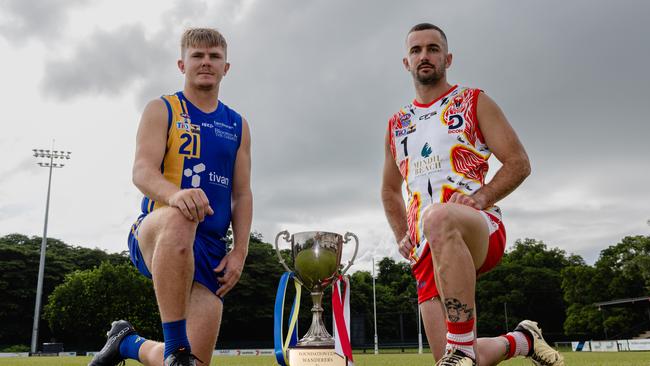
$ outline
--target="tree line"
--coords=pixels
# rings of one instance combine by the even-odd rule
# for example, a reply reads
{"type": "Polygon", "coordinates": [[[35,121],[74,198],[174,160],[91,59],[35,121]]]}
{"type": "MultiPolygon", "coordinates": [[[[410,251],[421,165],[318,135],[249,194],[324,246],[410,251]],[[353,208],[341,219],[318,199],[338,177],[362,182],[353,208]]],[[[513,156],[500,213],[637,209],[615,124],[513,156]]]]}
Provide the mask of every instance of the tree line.
{"type": "MultiPolygon", "coordinates": [[[[514,328],[519,321],[529,318],[539,321],[548,340],[628,338],[650,328],[650,309],[646,302],[636,306],[598,308],[594,303],[615,299],[650,296],[650,236],[628,236],[603,251],[594,265],[587,265],[582,258],[533,239],[517,240],[496,268],[477,279],[478,336],[496,336],[514,328]]],[[[105,341],[105,334],[112,320],[125,318],[132,322],[142,335],[151,339],[162,339],[159,316],[151,281],[138,273],[129,261],[127,253],[109,254],[101,250],[69,245],[59,240],[48,238],[39,343],[54,341],[62,342],[68,350],[98,350],[105,341]]],[[[253,234],[244,272],[239,283],[224,299],[224,312],[218,348],[272,347],[273,331],[273,306],[279,279],[283,271],[273,248],[258,234],[253,234]]],[[[31,335],[41,237],[12,234],[0,238],[0,351],[10,346],[28,349],[31,335]]],[[[416,342],[418,329],[416,286],[407,263],[386,257],[380,260],[375,282],[378,336],[380,344],[416,342]]],[[[366,270],[351,274],[351,335],[353,346],[362,347],[374,343],[373,276],[366,270]]],[[[303,290],[299,319],[299,333],[304,335],[311,320],[309,291],[303,290]]],[[[327,290],[323,301],[325,322],[331,330],[331,291],[327,290]]],[[[290,290],[287,294],[286,313],[294,295],[290,290]]],[[[286,250],[281,253],[290,264],[290,252],[286,250]]]]}

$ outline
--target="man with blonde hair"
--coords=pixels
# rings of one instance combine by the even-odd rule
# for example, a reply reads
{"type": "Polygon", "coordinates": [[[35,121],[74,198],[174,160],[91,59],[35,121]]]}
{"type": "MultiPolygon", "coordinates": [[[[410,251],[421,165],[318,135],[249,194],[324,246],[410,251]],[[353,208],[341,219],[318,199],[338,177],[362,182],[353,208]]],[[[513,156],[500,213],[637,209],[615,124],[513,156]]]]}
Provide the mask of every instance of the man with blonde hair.
{"type": "Polygon", "coordinates": [[[181,43],[181,59],[177,62],[179,70],[186,76],[182,91],[150,101],[143,112],[137,135],[133,182],[144,195],[141,206],[142,212],[132,227],[129,236],[129,249],[132,262],[143,275],[152,278],[163,329],[164,343],[147,340],[139,336],[127,320],[113,322],[105,345],[88,366],[113,366],[127,358],[136,360],[145,365],[194,366],[197,360],[206,365],[210,363],[220,326],[224,297],[239,280],[247,254],[252,216],[252,195],[250,187],[250,134],[247,121],[218,99],[220,82],[229,70],[226,39],[215,29],[193,28],[184,33],[181,43]],[[232,223],[233,247],[228,253],[225,238],[232,223]]]}

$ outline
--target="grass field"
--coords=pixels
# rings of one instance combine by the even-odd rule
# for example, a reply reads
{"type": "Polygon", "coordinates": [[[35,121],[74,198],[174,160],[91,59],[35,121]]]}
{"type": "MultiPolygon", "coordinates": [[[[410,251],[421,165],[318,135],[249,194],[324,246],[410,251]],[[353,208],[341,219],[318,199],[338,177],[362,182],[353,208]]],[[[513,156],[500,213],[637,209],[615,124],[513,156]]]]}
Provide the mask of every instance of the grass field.
{"type": "MultiPolygon", "coordinates": [[[[587,352],[581,353],[568,352],[564,354],[566,366],[650,366],[650,352],[591,353],[587,352]]],[[[414,354],[382,354],[378,355],[360,354],[355,356],[355,366],[398,366],[402,365],[415,366],[433,366],[433,358],[427,354],[422,355],[414,354]]],[[[0,358],[0,366],[86,366],[91,357],[32,357],[30,358],[0,358]]],[[[222,356],[212,360],[211,365],[238,366],[271,366],[276,365],[274,358],[270,356],[236,356],[228,357],[222,356]]],[[[507,366],[515,366],[532,365],[531,361],[521,358],[501,363],[507,366]]],[[[131,366],[140,365],[136,362],[130,361],[125,364],[131,366]]]]}

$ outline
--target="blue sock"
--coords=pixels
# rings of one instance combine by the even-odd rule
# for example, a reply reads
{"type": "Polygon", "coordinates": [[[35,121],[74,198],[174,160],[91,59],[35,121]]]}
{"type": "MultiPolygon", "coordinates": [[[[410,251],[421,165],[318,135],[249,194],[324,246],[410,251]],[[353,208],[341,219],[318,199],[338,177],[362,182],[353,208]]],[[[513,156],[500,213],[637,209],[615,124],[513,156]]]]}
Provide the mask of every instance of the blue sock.
{"type": "Polygon", "coordinates": [[[133,359],[139,362],[139,350],[141,346],[146,340],[137,334],[130,334],[124,338],[121,342],[119,346],[119,351],[121,356],[129,359],[133,359]]]}
{"type": "Polygon", "coordinates": [[[162,324],[163,328],[164,341],[165,347],[164,354],[164,358],[180,348],[185,348],[190,350],[190,346],[189,341],[187,337],[186,330],[186,319],[176,321],[164,323],[162,324]]]}

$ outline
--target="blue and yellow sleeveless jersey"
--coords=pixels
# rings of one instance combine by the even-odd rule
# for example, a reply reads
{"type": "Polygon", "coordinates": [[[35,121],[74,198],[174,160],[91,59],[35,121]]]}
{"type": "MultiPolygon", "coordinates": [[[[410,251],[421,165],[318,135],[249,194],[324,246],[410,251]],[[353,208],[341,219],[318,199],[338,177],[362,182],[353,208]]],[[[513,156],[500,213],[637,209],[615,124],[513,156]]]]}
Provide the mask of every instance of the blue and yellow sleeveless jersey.
{"type": "MultiPolygon", "coordinates": [[[[201,188],[207,195],[214,214],[206,216],[204,221],[198,225],[197,233],[212,242],[221,241],[225,237],[231,221],[231,197],[235,160],[241,140],[242,118],[239,114],[220,101],[216,110],[210,113],[204,113],[186,99],[181,91],[174,94],[162,96],[168,111],[168,128],[166,150],[161,169],[165,178],[182,189],[201,188]]],[[[145,196],[142,201],[141,207],[143,216],[165,205],[161,202],[156,202],[145,196]]]]}

